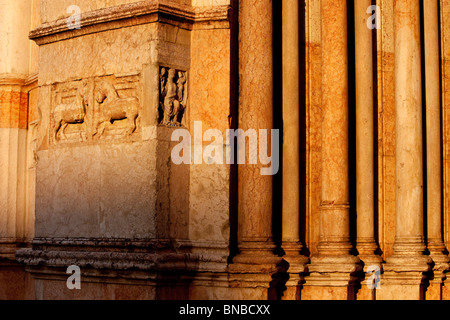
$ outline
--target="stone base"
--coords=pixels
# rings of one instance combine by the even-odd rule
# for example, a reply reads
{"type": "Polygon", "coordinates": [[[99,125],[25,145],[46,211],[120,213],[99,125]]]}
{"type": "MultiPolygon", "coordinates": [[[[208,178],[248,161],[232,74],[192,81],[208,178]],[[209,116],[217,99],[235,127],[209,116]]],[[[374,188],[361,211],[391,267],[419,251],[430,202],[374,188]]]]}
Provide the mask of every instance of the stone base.
{"type": "MultiPolygon", "coordinates": [[[[210,287],[228,287],[227,267],[228,247],[225,243],[211,242],[195,242],[183,240],[175,240],[151,239],[145,240],[105,239],[90,240],[84,239],[42,239],[33,241],[33,247],[16,251],[17,260],[25,265],[25,270],[34,278],[34,289],[37,299],[42,300],[52,299],[115,300],[142,299],[146,300],[209,299],[215,298],[214,294],[190,289],[197,286],[210,287]],[[71,274],[67,274],[67,268],[73,265],[80,267],[82,290],[68,290],[66,283],[71,274]]],[[[219,299],[221,294],[216,294],[219,299]]]]}
{"type": "Polygon", "coordinates": [[[227,243],[156,239],[138,240],[114,239],[35,239],[32,248],[25,248],[16,252],[16,257],[24,266],[17,264],[23,270],[23,274],[32,277],[33,285],[30,291],[35,293],[35,298],[41,300],[127,300],[131,299],[158,300],[271,300],[280,299],[286,287],[288,263],[282,258],[274,255],[269,251],[256,255],[248,252],[235,257],[233,264],[228,265],[227,260],[229,253],[227,243]],[[67,288],[67,281],[72,274],[67,274],[67,268],[72,265],[79,266],[81,273],[81,290],[67,288]]]}
{"type": "Polygon", "coordinates": [[[16,262],[12,260],[4,259],[0,259],[0,300],[35,300],[33,285],[34,286],[33,280],[29,274],[25,270],[23,266],[16,262]]]}
{"type": "Polygon", "coordinates": [[[380,277],[382,270],[382,258],[379,256],[371,254],[373,255],[359,255],[359,257],[364,264],[363,270],[365,274],[364,278],[361,282],[360,287],[357,293],[357,300],[376,300],[377,295],[377,291],[376,287],[379,285],[380,277]],[[374,284],[373,280],[374,280],[373,276],[376,276],[375,280],[379,282],[374,284]]]}
{"type": "Polygon", "coordinates": [[[425,291],[426,289],[425,276],[423,272],[399,272],[385,271],[381,278],[381,286],[379,290],[377,290],[377,300],[421,300],[425,299],[425,291]]]}
{"type": "Polygon", "coordinates": [[[376,300],[377,294],[377,289],[369,289],[366,285],[364,281],[363,283],[362,281],[361,286],[357,293],[356,299],[358,300],[365,301],[376,300]]]}
{"type": "Polygon", "coordinates": [[[377,293],[377,300],[424,300],[424,289],[423,285],[415,284],[414,285],[410,284],[384,284],[381,289],[377,293]]]}
{"type": "Polygon", "coordinates": [[[288,279],[287,272],[289,265],[283,258],[276,256],[269,251],[263,251],[260,255],[253,253],[241,253],[233,259],[233,263],[228,267],[230,287],[235,289],[236,299],[242,298],[248,300],[279,300],[286,288],[285,285],[288,279]]]}
{"type": "Polygon", "coordinates": [[[446,274],[449,270],[449,257],[443,252],[445,248],[439,247],[442,249],[439,251],[430,252],[430,255],[434,263],[433,270],[433,275],[429,282],[429,284],[426,289],[425,298],[427,300],[442,300],[444,299],[443,295],[444,281],[446,278],[446,274]]]}
{"type": "Polygon", "coordinates": [[[257,257],[244,254],[234,258],[235,262],[229,265],[227,272],[219,273],[210,273],[206,272],[199,274],[195,274],[193,280],[190,284],[189,299],[194,300],[271,300],[280,299],[286,287],[284,286],[287,280],[287,274],[286,272],[288,264],[282,258],[269,254],[257,257]]]}
{"type": "Polygon", "coordinates": [[[305,282],[301,294],[301,300],[355,300],[359,282],[359,280],[362,276],[362,264],[358,257],[347,254],[348,255],[331,256],[333,255],[319,255],[311,258],[311,263],[308,267],[309,275],[305,278],[305,282]]]}
{"type": "Polygon", "coordinates": [[[305,279],[305,283],[301,292],[301,300],[356,300],[356,296],[359,285],[358,271],[354,271],[350,272],[311,272],[305,279]]]}
{"type": "Polygon", "coordinates": [[[282,300],[290,301],[301,300],[301,285],[289,285],[289,281],[286,285],[286,289],[283,293],[282,300]]]}
{"type": "Polygon", "coordinates": [[[377,292],[377,300],[421,300],[425,299],[425,292],[427,284],[427,275],[432,271],[432,259],[428,256],[418,253],[410,253],[408,254],[395,254],[388,258],[385,265],[383,267],[384,272],[381,278],[381,287],[377,292]]]}
{"type": "MultiPolygon", "coordinates": [[[[84,279],[80,290],[69,290],[66,285],[66,280],[39,279],[35,280],[36,299],[39,300],[155,300],[157,297],[157,287],[148,285],[135,285],[103,282],[91,282],[90,280],[84,279]]],[[[174,289],[172,293],[177,293],[174,289]]]]}
{"type": "Polygon", "coordinates": [[[443,285],[441,281],[431,281],[427,288],[426,287],[425,298],[427,300],[442,300],[442,289],[443,285]]]}
{"type": "Polygon", "coordinates": [[[443,281],[441,290],[442,294],[442,300],[450,300],[450,278],[449,280],[448,278],[443,281]]]}
{"type": "Polygon", "coordinates": [[[355,300],[355,286],[304,286],[301,292],[301,300],[355,300]]]}
{"type": "Polygon", "coordinates": [[[284,256],[283,255],[283,259],[288,262],[289,266],[288,273],[288,280],[285,285],[286,289],[283,293],[282,300],[300,300],[301,290],[302,283],[304,282],[304,276],[307,271],[307,263],[309,262],[309,258],[305,256],[298,254],[288,254],[284,256]]]}

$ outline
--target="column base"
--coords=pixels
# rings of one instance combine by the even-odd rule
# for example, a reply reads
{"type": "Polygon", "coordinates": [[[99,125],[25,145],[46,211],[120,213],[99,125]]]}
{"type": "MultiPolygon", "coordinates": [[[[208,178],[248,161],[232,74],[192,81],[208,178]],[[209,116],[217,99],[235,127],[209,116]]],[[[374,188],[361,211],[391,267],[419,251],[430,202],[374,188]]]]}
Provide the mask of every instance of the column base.
{"type": "Polygon", "coordinates": [[[304,281],[304,276],[307,271],[307,263],[309,262],[309,258],[299,254],[295,255],[290,254],[283,257],[289,264],[288,274],[289,278],[285,285],[286,289],[283,294],[282,300],[300,300],[301,285],[304,281]]]}
{"type": "Polygon", "coordinates": [[[441,290],[442,300],[450,301],[450,279],[448,278],[446,278],[443,282],[441,290]]]}
{"type": "Polygon", "coordinates": [[[446,276],[445,274],[450,270],[450,260],[448,256],[443,251],[435,251],[430,249],[430,256],[434,264],[433,267],[433,281],[438,281],[442,283],[446,276]]]}
{"type": "Polygon", "coordinates": [[[426,277],[423,272],[403,272],[385,271],[381,278],[381,287],[377,291],[377,300],[422,300],[425,298],[426,282],[426,277]]]}
{"type": "Polygon", "coordinates": [[[309,274],[305,279],[305,283],[301,292],[301,300],[355,300],[358,286],[362,276],[362,266],[359,257],[348,255],[342,256],[317,256],[311,258],[311,264],[307,266],[309,274]]]}
{"type": "Polygon", "coordinates": [[[425,299],[425,292],[428,282],[432,265],[432,259],[428,256],[419,254],[395,254],[387,259],[386,263],[383,267],[384,272],[381,278],[381,286],[379,290],[377,290],[377,300],[421,300],[425,299]]]}
{"type": "Polygon", "coordinates": [[[445,253],[444,255],[445,246],[439,246],[438,250],[434,250],[434,247],[429,245],[430,256],[434,264],[432,269],[433,273],[428,286],[426,290],[426,300],[443,300],[443,293],[444,281],[446,278],[446,274],[449,270],[450,267],[449,262],[449,258],[445,253]]]}
{"type": "Polygon", "coordinates": [[[363,264],[364,279],[361,282],[361,286],[357,294],[357,300],[376,300],[377,287],[379,287],[380,276],[382,271],[382,264],[383,260],[380,256],[373,254],[360,254],[359,257],[363,264]]]}
{"type": "Polygon", "coordinates": [[[254,242],[256,243],[247,243],[240,246],[240,252],[237,256],[233,258],[233,263],[228,266],[230,287],[234,289],[234,294],[238,300],[241,295],[247,300],[273,300],[280,299],[284,290],[286,289],[285,285],[288,279],[287,271],[289,267],[288,262],[281,257],[277,256],[273,253],[275,246],[274,244],[254,242]]]}
{"type": "Polygon", "coordinates": [[[427,300],[433,300],[431,301],[438,300],[442,300],[442,294],[443,282],[440,280],[432,279],[434,280],[430,280],[428,286],[426,287],[425,298],[427,300]]]}
{"type": "Polygon", "coordinates": [[[303,246],[300,242],[294,242],[284,241],[282,247],[285,253],[283,259],[287,261],[289,265],[288,274],[289,278],[285,285],[286,289],[283,293],[282,300],[299,300],[300,298],[301,286],[304,281],[304,276],[307,270],[307,265],[309,261],[309,258],[300,254],[302,250],[303,246]]]}
{"type": "Polygon", "coordinates": [[[385,272],[406,273],[409,271],[414,272],[420,272],[425,273],[431,271],[433,262],[430,256],[420,254],[416,253],[412,254],[397,254],[393,253],[395,254],[387,259],[383,267],[385,272]]]}

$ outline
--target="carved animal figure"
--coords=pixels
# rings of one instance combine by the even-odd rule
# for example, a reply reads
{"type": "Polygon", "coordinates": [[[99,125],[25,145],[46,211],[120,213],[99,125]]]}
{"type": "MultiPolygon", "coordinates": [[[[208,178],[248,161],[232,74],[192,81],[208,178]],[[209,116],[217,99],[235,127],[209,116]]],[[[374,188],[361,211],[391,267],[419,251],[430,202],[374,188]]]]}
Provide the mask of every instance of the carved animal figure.
{"type": "Polygon", "coordinates": [[[57,141],[59,131],[62,138],[66,140],[65,130],[69,124],[77,124],[84,123],[86,115],[86,108],[88,104],[86,92],[87,84],[83,83],[77,91],[76,99],[71,103],[65,104],[61,104],[55,107],[52,114],[54,122],[54,127],[53,134],[55,141],[57,141]]]}
{"type": "Polygon", "coordinates": [[[128,123],[127,136],[131,135],[136,129],[136,120],[139,114],[139,99],[135,97],[120,98],[114,86],[110,82],[102,81],[96,86],[95,99],[99,106],[97,112],[97,117],[95,122],[94,135],[101,137],[107,127],[109,127],[114,121],[127,119],[128,123]]]}

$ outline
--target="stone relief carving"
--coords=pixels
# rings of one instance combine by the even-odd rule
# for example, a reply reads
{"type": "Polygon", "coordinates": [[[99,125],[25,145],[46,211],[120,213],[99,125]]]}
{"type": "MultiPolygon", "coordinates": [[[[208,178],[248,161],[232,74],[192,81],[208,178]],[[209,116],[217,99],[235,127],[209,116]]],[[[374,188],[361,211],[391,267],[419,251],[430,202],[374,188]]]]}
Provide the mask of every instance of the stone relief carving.
{"type": "Polygon", "coordinates": [[[166,126],[181,127],[187,104],[187,72],[170,68],[160,67],[160,92],[159,123],[166,126]]]}
{"type": "MultiPolygon", "coordinates": [[[[53,137],[55,141],[62,140],[68,140],[65,131],[69,124],[84,124],[87,110],[88,101],[87,101],[86,97],[88,97],[86,90],[87,86],[87,82],[83,81],[76,90],[76,95],[75,100],[69,103],[61,103],[55,107],[52,113],[52,117],[54,122],[53,131],[53,137]]],[[[83,133],[80,131],[80,135],[79,140],[82,141],[86,139],[83,137],[83,133]]]]}
{"type": "Polygon", "coordinates": [[[117,91],[112,83],[105,81],[100,81],[100,83],[96,85],[95,98],[98,107],[97,118],[94,124],[94,131],[93,135],[99,137],[103,136],[105,129],[110,127],[114,121],[126,120],[129,123],[126,131],[127,136],[131,135],[136,129],[136,120],[138,116],[140,103],[137,97],[130,97],[120,98],[117,91]]]}
{"type": "Polygon", "coordinates": [[[139,81],[139,76],[125,76],[121,77],[107,76],[54,85],[53,94],[53,103],[54,107],[51,113],[51,134],[53,143],[69,143],[84,142],[90,140],[110,140],[123,139],[129,137],[137,130],[140,105],[138,85],[139,81]]]}
{"type": "Polygon", "coordinates": [[[40,108],[38,108],[38,115],[37,119],[29,123],[29,130],[31,134],[30,143],[30,149],[32,157],[29,161],[28,169],[32,169],[36,168],[37,163],[39,159],[38,160],[38,155],[39,133],[39,126],[41,125],[42,117],[42,113],[40,108]]]}

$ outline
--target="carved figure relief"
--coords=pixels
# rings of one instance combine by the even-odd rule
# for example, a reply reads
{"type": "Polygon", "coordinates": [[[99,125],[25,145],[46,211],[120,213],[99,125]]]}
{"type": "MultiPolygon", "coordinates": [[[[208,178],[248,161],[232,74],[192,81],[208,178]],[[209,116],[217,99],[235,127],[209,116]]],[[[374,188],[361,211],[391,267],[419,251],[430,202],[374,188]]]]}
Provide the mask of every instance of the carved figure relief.
{"type": "Polygon", "coordinates": [[[160,116],[159,123],[166,126],[181,127],[187,104],[187,72],[170,68],[160,67],[160,111],[159,109],[160,116]]]}
{"type": "Polygon", "coordinates": [[[112,76],[93,78],[61,84],[54,85],[53,100],[54,107],[51,113],[52,142],[57,143],[71,143],[102,139],[107,140],[123,139],[129,137],[137,130],[140,105],[138,83],[140,78],[136,75],[119,77],[112,76]]]}
{"type": "Polygon", "coordinates": [[[42,119],[42,113],[40,107],[39,109],[39,106],[37,111],[38,115],[37,119],[29,123],[29,131],[31,135],[30,142],[30,146],[29,146],[31,153],[32,157],[29,161],[28,169],[32,169],[36,168],[37,163],[39,159],[38,158],[39,131],[39,127],[41,123],[42,119]]]}

